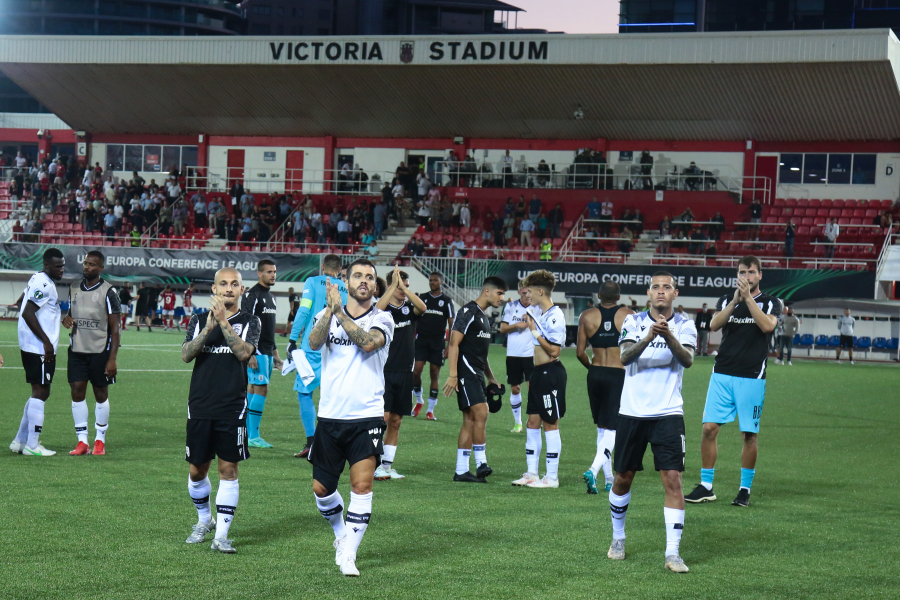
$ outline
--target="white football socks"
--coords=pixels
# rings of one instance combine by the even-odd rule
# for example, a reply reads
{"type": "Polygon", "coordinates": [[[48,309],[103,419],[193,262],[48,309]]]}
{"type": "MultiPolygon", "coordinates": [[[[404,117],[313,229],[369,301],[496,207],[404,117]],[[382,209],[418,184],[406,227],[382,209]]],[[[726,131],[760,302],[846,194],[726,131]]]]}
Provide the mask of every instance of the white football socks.
{"type": "Polygon", "coordinates": [[[227,535],[233,520],[238,503],[239,493],[239,481],[236,479],[232,481],[224,480],[220,480],[219,486],[216,498],[217,522],[215,539],[227,539],[227,535]]]}
{"type": "Polygon", "coordinates": [[[39,439],[44,420],[44,415],[45,401],[36,398],[32,398],[28,405],[27,411],[28,421],[27,447],[33,449],[37,447],[39,443],[39,439]]]}
{"type": "Polygon", "coordinates": [[[105,436],[108,428],[110,411],[110,402],[107,398],[107,401],[102,403],[97,403],[95,406],[95,419],[96,439],[104,443],[105,445],[105,436]]]}
{"type": "Polygon", "coordinates": [[[347,530],[347,548],[346,553],[351,554],[356,554],[371,518],[373,493],[361,494],[357,494],[351,491],[350,502],[348,507],[346,523],[347,530]]]}
{"type": "Polygon", "coordinates": [[[624,495],[620,496],[610,490],[609,494],[609,498],[612,521],[613,533],[613,539],[625,539],[625,524],[627,512],[631,497],[630,491],[624,495]]]}
{"type": "Polygon", "coordinates": [[[664,507],[664,515],[666,530],[666,547],[665,556],[678,555],[680,543],[684,527],[685,509],[679,509],[664,507]]]}
{"type": "Polygon", "coordinates": [[[510,404],[512,412],[516,425],[522,425],[521,416],[521,410],[522,398],[521,393],[517,394],[512,394],[510,398],[510,404]]]}
{"type": "Polygon", "coordinates": [[[541,429],[532,429],[528,428],[526,431],[526,461],[528,473],[538,474],[538,462],[542,446],[541,429]]]}
{"type": "Polygon", "coordinates": [[[198,512],[198,523],[207,523],[211,517],[210,499],[211,489],[211,484],[207,475],[203,480],[195,482],[189,478],[188,485],[189,494],[198,512]]]}
{"type": "Polygon", "coordinates": [[[17,433],[14,439],[14,441],[20,444],[24,444],[27,440],[28,434],[28,408],[33,399],[34,398],[29,398],[24,406],[22,419],[17,433]]]}
{"type": "Polygon", "coordinates": [[[546,445],[546,476],[550,479],[558,479],[559,458],[561,451],[561,439],[559,430],[554,430],[550,431],[545,431],[546,445]]]}
{"type": "Polygon", "coordinates": [[[83,400],[79,402],[72,401],[72,411],[76,435],[79,442],[88,443],[88,419],[89,413],[86,401],[83,400]]]}
{"type": "Polygon", "coordinates": [[[335,492],[328,496],[323,498],[316,497],[316,505],[322,515],[329,523],[332,527],[336,538],[343,538],[346,534],[346,529],[343,515],[344,505],[342,497],[336,489],[335,492]]]}
{"type": "Polygon", "coordinates": [[[486,444],[473,444],[473,453],[475,459],[476,469],[487,462],[486,459],[486,452],[485,450],[486,444]]]}
{"type": "Polygon", "coordinates": [[[470,462],[471,450],[467,449],[458,449],[457,453],[456,474],[461,475],[470,471],[470,462]]]}
{"type": "Polygon", "coordinates": [[[384,453],[381,458],[381,465],[386,469],[390,469],[394,460],[396,454],[397,446],[395,445],[390,445],[384,444],[384,453]]]}
{"type": "Polygon", "coordinates": [[[427,412],[433,413],[435,408],[438,401],[438,399],[436,398],[429,397],[428,400],[428,407],[427,412]]]}

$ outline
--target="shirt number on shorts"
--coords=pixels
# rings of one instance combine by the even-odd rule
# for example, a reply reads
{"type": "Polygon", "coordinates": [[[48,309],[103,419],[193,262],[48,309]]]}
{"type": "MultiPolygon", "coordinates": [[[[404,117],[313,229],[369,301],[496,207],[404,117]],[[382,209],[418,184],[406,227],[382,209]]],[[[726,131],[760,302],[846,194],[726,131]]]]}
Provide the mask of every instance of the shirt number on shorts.
{"type": "Polygon", "coordinates": [[[683,433],[682,435],[680,435],[681,439],[682,451],[682,456],[683,468],[685,465],[686,445],[686,441],[685,436],[683,433]]]}
{"type": "Polygon", "coordinates": [[[757,419],[761,417],[762,407],[763,406],[754,406],[753,413],[753,419],[757,419]]]}
{"type": "Polygon", "coordinates": [[[548,394],[547,395],[543,395],[543,399],[545,408],[549,409],[553,407],[552,399],[552,395],[548,394]]]}
{"type": "Polygon", "coordinates": [[[241,427],[237,427],[237,443],[238,447],[243,447],[243,442],[245,433],[245,428],[241,427]]]}

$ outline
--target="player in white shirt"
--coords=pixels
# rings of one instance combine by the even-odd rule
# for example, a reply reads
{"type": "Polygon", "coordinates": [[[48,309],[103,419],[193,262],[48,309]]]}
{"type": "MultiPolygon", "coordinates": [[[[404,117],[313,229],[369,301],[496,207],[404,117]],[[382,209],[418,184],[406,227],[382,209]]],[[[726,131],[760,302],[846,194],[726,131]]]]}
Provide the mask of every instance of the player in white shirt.
{"type": "Polygon", "coordinates": [[[61,318],[61,314],[55,282],[62,278],[65,268],[65,258],[60,250],[52,248],[43,253],[43,269],[32,276],[24,292],[18,323],[18,337],[27,383],[31,384],[31,396],[26,403],[18,432],[10,447],[10,451],[28,456],[52,456],[57,452],[45,449],[39,442],[44,419],[44,407],[49,396],[55,370],[61,318]]]}
{"type": "Polygon", "coordinates": [[[392,315],[373,306],[377,275],[375,266],[367,259],[358,259],[349,266],[347,283],[348,299],[345,307],[337,286],[326,280],[327,307],[318,314],[309,338],[310,347],[322,355],[321,387],[317,429],[307,458],[313,465],[313,489],[320,512],[332,526],[335,534],[335,560],[344,575],[359,576],[355,563],[356,554],[370,519],[372,508],[372,491],[377,460],[383,453],[384,415],[384,370],[394,329],[392,315]],[[350,464],[351,491],[346,526],[343,515],[343,500],[337,489],[345,462],[350,464]]]}
{"type": "Polygon", "coordinates": [[[533,340],[535,368],[529,381],[526,433],[526,458],[527,470],[520,479],[513,481],[512,485],[539,488],[559,488],[558,470],[561,442],[558,422],[566,413],[566,397],[567,373],[558,357],[566,339],[566,324],[562,310],[551,301],[551,294],[556,282],[553,274],[545,270],[537,270],[528,275],[522,283],[529,291],[532,304],[527,310],[526,322],[533,340]],[[546,440],[546,475],[541,479],[538,474],[538,465],[541,448],[541,430],[542,426],[546,440]]]}
{"type": "Polygon", "coordinates": [[[855,320],[851,315],[851,309],[845,308],[843,315],[838,318],[838,327],[840,334],[840,339],[836,357],[836,362],[840,364],[840,359],[842,348],[848,348],[850,364],[854,364],[853,355],[853,336],[855,320]]]}
{"type": "Polygon", "coordinates": [[[522,399],[521,392],[521,386],[523,382],[529,381],[534,367],[534,339],[531,335],[525,320],[526,309],[531,306],[530,294],[527,288],[520,283],[518,291],[520,299],[508,302],[505,306],[500,327],[500,334],[507,334],[507,356],[506,360],[507,382],[511,387],[510,403],[514,419],[514,426],[511,433],[522,433],[521,408],[522,399]]]}
{"type": "Polygon", "coordinates": [[[622,392],[614,455],[615,480],[609,494],[613,531],[613,538],[607,558],[621,560],[625,558],[625,520],[631,497],[631,488],[636,471],[643,470],[643,457],[648,443],[652,447],[655,469],[660,472],[665,492],[664,510],[666,533],[665,567],[674,572],[689,572],[679,554],[679,546],[684,524],[685,504],[682,486],[685,450],[685,432],[681,391],[683,371],[692,365],[697,337],[695,323],[685,315],[673,313],[672,304],[678,294],[675,278],[669,273],[661,271],[653,274],[648,294],[651,310],[628,316],[624,321],[620,338],[620,358],[627,371],[622,392]]]}

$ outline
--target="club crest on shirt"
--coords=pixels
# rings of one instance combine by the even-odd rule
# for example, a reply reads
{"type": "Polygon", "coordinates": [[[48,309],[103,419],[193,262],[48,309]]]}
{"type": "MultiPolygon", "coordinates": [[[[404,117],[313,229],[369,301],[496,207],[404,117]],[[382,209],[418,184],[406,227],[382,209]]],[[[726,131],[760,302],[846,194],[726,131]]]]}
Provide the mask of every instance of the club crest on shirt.
{"type": "Polygon", "coordinates": [[[402,314],[407,315],[409,314],[409,309],[407,306],[403,306],[401,310],[402,314]]]}
{"type": "Polygon", "coordinates": [[[442,307],[444,306],[444,300],[440,300],[439,302],[439,306],[442,307]]]}
{"type": "Polygon", "coordinates": [[[761,302],[756,302],[757,305],[762,311],[763,307],[763,303],[761,302]]]}
{"type": "Polygon", "coordinates": [[[604,323],[604,327],[605,331],[610,331],[611,327],[611,323],[607,321],[607,322],[604,323]]]}
{"type": "Polygon", "coordinates": [[[239,336],[241,335],[243,328],[243,324],[239,323],[236,323],[232,325],[232,326],[236,334],[239,336]]]}

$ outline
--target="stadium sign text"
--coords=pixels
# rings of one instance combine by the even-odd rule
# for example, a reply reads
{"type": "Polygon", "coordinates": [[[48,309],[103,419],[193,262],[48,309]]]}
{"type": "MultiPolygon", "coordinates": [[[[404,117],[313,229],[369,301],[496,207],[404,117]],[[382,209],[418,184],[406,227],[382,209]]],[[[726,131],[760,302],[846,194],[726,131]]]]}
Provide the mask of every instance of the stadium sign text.
{"type": "MultiPolygon", "coordinates": [[[[432,62],[531,61],[547,61],[549,57],[549,41],[528,41],[504,40],[500,41],[433,41],[428,46],[428,51],[421,55],[426,62],[432,62]]],[[[306,41],[291,41],[287,42],[268,42],[272,61],[383,62],[385,58],[385,49],[379,41],[344,42],[306,41]]],[[[406,41],[401,43],[399,59],[403,63],[412,63],[416,55],[414,41],[406,41]]]]}

